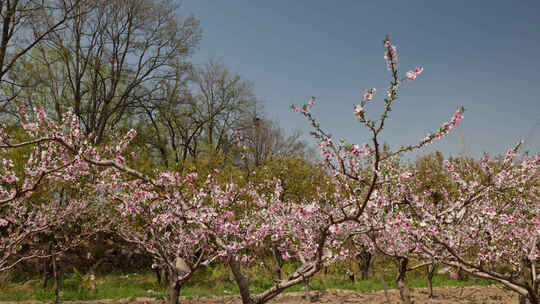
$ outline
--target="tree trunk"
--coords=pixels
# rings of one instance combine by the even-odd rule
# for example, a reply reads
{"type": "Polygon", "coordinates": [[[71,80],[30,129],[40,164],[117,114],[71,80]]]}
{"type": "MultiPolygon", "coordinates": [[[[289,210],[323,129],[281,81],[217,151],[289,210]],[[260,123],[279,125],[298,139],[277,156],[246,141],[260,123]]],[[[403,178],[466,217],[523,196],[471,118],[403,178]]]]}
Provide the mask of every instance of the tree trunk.
{"type": "Polygon", "coordinates": [[[369,275],[368,274],[369,269],[371,265],[372,255],[371,253],[364,249],[359,256],[360,261],[358,262],[361,273],[361,280],[367,280],[369,275]]]}
{"type": "Polygon", "coordinates": [[[168,304],[178,304],[180,303],[179,298],[181,287],[180,283],[176,280],[173,279],[174,275],[171,275],[171,279],[170,282],[169,287],[168,304]]]}
{"type": "MultiPolygon", "coordinates": [[[[51,267],[52,266],[49,262],[50,258],[45,258],[43,261],[43,273],[41,286],[43,289],[46,288],[47,283],[50,278],[52,270],[51,267]]],[[[47,254],[50,255],[52,254],[53,246],[53,242],[49,241],[48,249],[47,250],[47,254]]]]}
{"type": "Polygon", "coordinates": [[[107,258],[103,257],[104,258],[101,258],[91,266],[89,272],[92,277],[91,278],[91,290],[95,293],[97,293],[97,284],[96,279],[99,267],[104,263],[106,262],[107,258]]]}
{"type": "Polygon", "coordinates": [[[42,289],[45,289],[50,278],[51,271],[50,269],[49,258],[45,258],[44,260],[43,258],[43,273],[41,285],[42,289]]]}
{"type": "Polygon", "coordinates": [[[281,267],[277,266],[279,267],[276,267],[276,271],[275,272],[276,278],[277,280],[281,280],[282,278],[282,272],[281,267]]]}
{"type": "Polygon", "coordinates": [[[253,304],[254,302],[250,295],[248,282],[246,278],[241,272],[240,266],[233,256],[231,257],[229,261],[229,266],[233,274],[235,280],[237,284],[241,295],[242,301],[243,304],[253,304]]]}
{"type": "Polygon", "coordinates": [[[158,285],[161,285],[162,284],[161,269],[159,268],[155,268],[154,271],[156,275],[158,285]]]}
{"type": "Polygon", "coordinates": [[[282,278],[282,269],[284,262],[280,253],[279,250],[276,245],[273,245],[272,248],[273,255],[277,265],[276,270],[276,278],[279,280],[283,279],[282,278]]]}
{"type": "Polygon", "coordinates": [[[400,297],[402,303],[407,304],[413,304],[412,299],[411,301],[410,291],[406,283],[406,274],[408,262],[407,258],[400,257],[397,261],[398,269],[398,274],[396,280],[399,289],[400,297]]]}
{"type": "Polygon", "coordinates": [[[54,302],[55,304],[59,303],[59,284],[58,279],[59,281],[58,275],[58,271],[56,261],[55,251],[53,248],[53,254],[51,258],[52,259],[52,263],[54,282],[54,302]]]}
{"type": "Polygon", "coordinates": [[[385,270],[381,269],[380,276],[381,282],[383,287],[384,293],[387,303],[387,304],[391,304],[388,292],[388,290],[385,279],[384,275],[384,271],[385,270]]]}
{"type": "Polygon", "coordinates": [[[427,273],[427,280],[428,286],[429,298],[433,298],[434,296],[432,283],[435,270],[435,264],[434,263],[427,265],[427,269],[426,267],[427,273]]]}
{"type": "MultiPolygon", "coordinates": [[[[526,303],[528,298],[530,304],[540,304],[540,298],[536,291],[533,283],[532,285],[528,286],[525,287],[527,291],[527,295],[525,296],[520,295],[519,299],[519,303],[522,304],[522,303],[526,303]]],[[[527,282],[528,278],[525,271],[529,266],[529,261],[523,258],[522,262],[522,266],[520,275],[523,282],[527,282]]]]}
{"type": "Polygon", "coordinates": [[[308,279],[309,280],[305,280],[305,295],[306,303],[311,303],[310,290],[310,280],[308,279]]]}
{"type": "Polygon", "coordinates": [[[355,282],[355,274],[351,266],[351,268],[346,271],[346,273],[348,276],[351,282],[355,282]]]}
{"type": "MultiPolygon", "coordinates": [[[[531,304],[540,304],[540,298],[538,294],[536,294],[530,290],[529,289],[528,295],[527,297],[530,303],[531,304]]],[[[521,302],[521,295],[520,297],[520,304],[521,302]]]]}
{"type": "Polygon", "coordinates": [[[167,271],[163,269],[162,268],[161,273],[163,280],[164,284],[165,284],[169,283],[170,275],[169,277],[169,272],[167,272],[167,271]]]}

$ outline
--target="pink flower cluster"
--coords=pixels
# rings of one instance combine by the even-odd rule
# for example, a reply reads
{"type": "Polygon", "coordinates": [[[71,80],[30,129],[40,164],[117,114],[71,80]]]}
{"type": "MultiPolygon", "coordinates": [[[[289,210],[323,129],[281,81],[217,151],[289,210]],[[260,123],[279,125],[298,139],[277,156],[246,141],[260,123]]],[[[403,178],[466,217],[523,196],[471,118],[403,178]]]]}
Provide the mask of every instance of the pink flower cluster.
{"type": "MultiPolygon", "coordinates": [[[[458,110],[446,124],[418,144],[389,150],[382,147],[380,134],[399,85],[396,74],[397,58],[396,48],[387,39],[385,58],[393,76],[385,111],[378,122],[365,120],[365,102],[372,99],[375,89],[368,90],[362,102],[354,108],[354,114],[371,133],[370,145],[349,145],[343,140],[336,143],[320,127],[311,114],[314,98],[301,108],[292,108],[306,117],[314,128],[330,179],[327,192],[320,189],[309,198],[285,199],[281,181],[273,177],[264,183],[242,187],[231,182],[222,182],[216,170],[203,179],[194,172],[186,174],[156,170],[151,177],[130,167],[127,148],[136,133],[133,129],[118,143],[98,149],[92,145],[79,129],[79,121],[70,111],[59,124],[46,117],[45,110],[36,109],[33,121],[22,106],[20,111],[24,117],[22,127],[30,141],[15,144],[4,130],[0,130],[0,152],[29,146],[33,148],[22,173],[15,170],[13,160],[0,158],[0,207],[6,207],[0,218],[0,227],[8,233],[0,238],[0,271],[13,267],[19,261],[13,258],[24,244],[32,244],[33,235],[58,231],[74,222],[90,233],[107,230],[138,246],[153,258],[155,267],[167,268],[174,283],[181,285],[199,268],[217,261],[233,267],[237,263],[251,263],[265,258],[265,250],[274,247],[284,260],[296,259],[301,265],[286,278],[259,295],[256,302],[261,303],[274,297],[280,292],[313,276],[325,265],[348,258],[364,247],[401,260],[412,258],[462,269],[476,275],[495,280],[536,302],[538,295],[529,291],[539,284],[536,264],[540,255],[540,227],[538,197],[540,182],[540,156],[518,158],[517,148],[509,150],[504,157],[491,159],[486,157],[478,162],[470,160],[447,160],[442,170],[447,180],[434,186],[414,170],[401,165],[399,155],[446,136],[463,118],[463,109],[458,110]],[[43,184],[53,193],[63,193],[64,189],[85,187],[84,197],[75,191],[67,197],[56,196],[43,205],[30,199],[43,184]],[[349,250],[350,239],[359,247],[349,250]],[[524,280],[523,274],[531,274],[524,280]]],[[[64,251],[81,241],[84,237],[67,235],[58,247],[64,251]]],[[[43,255],[38,246],[24,252],[25,259],[43,255]]],[[[406,76],[412,81],[423,71],[419,67],[406,76]]]]}
{"type": "Polygon", "coordinates": [[[358,120],[362,120],[363,118],[364,109],[362,105],[360,104],[359,104],[355,106],[354,111],[354,115],[358,120]]]}
{"type": "MultiPolygon", "coordinates": [[[[447,123],[416,145],[401,147],[395,151],[380,152],[379,135],[391,103],[396,97],[400,83],[396,76],[397,58],[396,48],[387,38],[385,42],[385,58],[388,69],[392,70],[393,77],[386,102],[387,107],[379,123],[365,119],[365,101],[372,100],[372,92],[367,91],[362,102],[354,108],[354,115],[371,131],[373,147],[367,146],[362,154],[357,147],[343,142],[336,146],[309,114],[309,119],[315,130],[315,137],[324,141],[320,146],[330,173],[336,180],[336,193],[332,196],[341,203],[333,205],[334,209],[324,211],[332,216],[333,221],[345,225],[347,221],[339,222],[339,219],[351,219],[355,225],[348,227],[349,231],[366,229],[371,232],[354,234],[353,239],[359,248],[367,248],[395,258],[404,259],[410,258],[433,263],[442,263],[454,269],[461,269],[478,276],[495,280],[536,303],[540,301],[536,292],[530,292],[540,285],[540,276],[536,274],[540,255],[540,208],[537,203],[540,184],[540,156],[526,157],[517,162],[517,148],[509,150],[506,156],[494,159],[484,158],[477,163],[469,160],[446,161],[444,170],[448,180],[435,187],[415,172],[404,168],[399,163],[398,154],[420,148],[449,134],[462,121],[464,109],[459,109],[447,123]],[[507,273],[500,273],[501,266],[507,273]]],[[[406,79],[412,81],[423,72],[423,67],[418,67],[406,73],[406,79]]],[[[456,272],[452,271],[449,276],[457,277],[456,272]]]]}
{"type": "Polygon", "coordinates": [[[366,101],[370,101],[372,100],[375,93],[376,93],[376,89],[374,88],[370,88],[372,89],[368,89],[365,93],[364,96],[364,100],[366,101]]]}
{"type": "Polygon", "coordinates": [[[386,62],[388,71],[389,70],[391,70],[399,65],[398,59],[397,48],[395,45],[391,45],[390,41],[388,39],[384,44],[386,48],[385,52],[384,53],[384,58],[386,62]]]}
{"type": "Polygon", "coordinates": [[[54,232],[57,236],[57,245],[54,251],[58,254],[80,243],[86,238],[108,226],[106,217],[95,216],[100,212],[100,204],[96,202],[93,190],[84,188],[84,192],[80,192],[90,173],[90,166],[86,158],[99,159],[99,155],[82,133],[79,127],[79,121],[70,110],[62,117],[62,123],[57,123],[48,118],[43,108],[33,109],[31,116],[22,105],[18,110],[22,117],[21,127],[25,132],[26,141],[18,142],[4,131],[0,131],[0,151],[5,152],[30,147],[23,172],[16,170],[12,160],[4,158],[10,154],[3,154],[0,158],[0,207],[4,207],[0,217],[0,223],[8,234],[0,237],[0,272],[14,267],[18,262],[38,256],[48,256],[41,246],[33,246],[36,236],[54,232]],[[86,232],[78,235],[70,235],[66,229],[75,224],[86,232]],[[57,194],[48,196],[45,203],[39,203],[40,190],[44,187],[48,192],[57,194]],[[19,252],[23,244],[29,245],[25,252],[19,252]],[[62,193],[71,193],[67,197],[62,193]]]}
{"type": "Polygon", "coordinates": [[[415,69],[406,73],[406,76],[409,81],[412,81],[416,79],[418,75],[419,75],[423,72],[423,68],[421,67],[416,67],[415,69]]]}

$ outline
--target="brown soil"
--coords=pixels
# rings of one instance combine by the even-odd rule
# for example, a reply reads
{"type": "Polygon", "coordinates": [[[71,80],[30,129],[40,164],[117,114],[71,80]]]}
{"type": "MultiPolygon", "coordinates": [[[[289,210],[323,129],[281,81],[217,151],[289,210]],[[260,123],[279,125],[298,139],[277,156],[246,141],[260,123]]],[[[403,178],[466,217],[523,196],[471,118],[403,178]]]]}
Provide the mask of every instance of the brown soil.
{"type": "MultiPolygon", "coordinates": [[[[510,304],[519,302],[516,294],[497,286],[476,286],[472,287],[443,287],[435,288],[435,298],[429,299],[427,289],[420,288],[412,290],[413,301],[417,304],[424,303],[437,304],[510,304]]],[[[339,290],[330,290],[323,292],[312,291],[311,296],[313,300],[311,303],[344,304],[363,303],[388,304],[384,291],[370,292],[363,293],[359,292],[339,290]]],[[[181,304],[241,304],[240,296],[225,296],[223,297],[210,297],[182,298],[181,304]]],[[[158,301],[148,298],[138,298],[134,301],[127,300],[121,300],[115,301],[107,300],[87,302],[65,302],[71,304],[126,304],[130,303],[145,304],[158,304],[165,303],[165,301],[158,301]]],[[[308,303],[304,297],[304,293],[284,293],[268,303],[294,304],[308,303]]],[[[399,298],[399,294],[397,290],[389,290],[388,294],[391,304],[400,303],[399,298]]],[[[20,304],[24,303],[29,304],[33,302],[0,302],[0,304],[20,304]]]]}
{"type": "MultiPolygon", "coordinates": [[[[436,304],[471,304],[475,303],[480,304],[504,304],[519,303],[518,298],[516,294],[496,286],[481,286],[476,287],[442,287],[434,289],[435,298],[429,299],[427,289],[418,288],[412,291],[414,303],[418,304],[423,303],[436,304]]],[[[334,290],[323,292],[310,292],[313,299],[312,303],[342,304],[351,303],[361,303],[388,304],[384,291],[371,292],[365,293],[350,291],[334,290]]],[[[238,296],[231,296],[229,297],[211,297],[192,299],[183,299],[182,304],[238,304],[242,302],[238,296]]],[[[304,293],[287,293],[279,296],[275,299],[269,302],[275,304],[279,303],[286,304],[294,304],[307,303],[304,297],[304,293]]],[[[400,303],[399,298],[399,294],[397,290],[389,290],[388,294],[391,304],[400,303]]]]}

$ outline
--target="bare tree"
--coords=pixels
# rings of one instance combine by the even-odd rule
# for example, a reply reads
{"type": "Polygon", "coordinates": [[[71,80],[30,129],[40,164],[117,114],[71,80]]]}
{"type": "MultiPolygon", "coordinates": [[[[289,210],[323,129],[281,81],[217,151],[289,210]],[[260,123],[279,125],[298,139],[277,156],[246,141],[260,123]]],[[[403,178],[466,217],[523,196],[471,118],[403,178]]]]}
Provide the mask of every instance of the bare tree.
{"type": "Polygon", "coordinates": [[[306,142],[301,139],[301,133],[297,131],[288,136],[285,133],[280,127],[278,122],[270,120],[265,117],[261,114],[254,114],[251,119],[245,120],[240,122],[238,128],[242,133],[242,143],[244,147],[244,159],[252,166],[258,167],[268,161],[277,157],[282,157],[290,155],[298,154],[309,159],[312,157],[312,152],[309,148],[306,142]]]}
{"type": "MultiPolygon", "coordinates": [[[[4,0],[0,2],[0,113],[13,113],[14,108],[11,101],[23,90],[32,87],[19,82],[21,77],[10,77],[21,73],[12,73],[15,67],[29,52],[50,35],[65,28],[68,21],[76,17],[81,11],[77,8],[85,2],[93,2],[90,0],[75,0],[68,2],[57,0],[46,1],[42,0],[4,0]]],[[[5,116],[1,118],[5,121],[5,116]]]]}
{"type": "Polygon", "coordinates": [[[145,95],[140,103],[142,111],[142,119],[147,127],[143,128],[140,140],[145,141],[145,145],[154,149],[165,167],[172,161],[177,165],[181,165],[189,158],[197,160],[201,152],[212,153],[228,153],[234,145],[233,138],[234,131],[241,129],[245,126],[247,121],[251,121],[251,114],[257,103],[249,82],[242,80],[240,76],[232,73],[222,64],[214,61],[210,61],[198,67],[177,65],[176,77],[164,79],[155,86],[152,91],[145,95]]]}
{"type": "Polygon", "coordinates": [[[250,82],[244,80],[238,75],[231,72],[221,63],[211,60],[195,69],[191,75],[196,87],[195,96],[198,106],[197,108],[199,119],[205,123],[203,134],[207,142],[208,148],[220,152],[225,152],[229,148],[231,131],[236,130],[240,122],[249,118],[257,102],[250,82]]]}
{"type": "Polygon", "coordinates": [[[139,104],[141,121],[140,132],[139,140],[141,145],[149,146],[158,152],[159,157],[164,167],[168,167],[171,160],[178,164],[182,163],[189,157],[196,158],[201,134],[206,122],[198,115],[199,111],[197,102],[189,88],[191,65],[178,65],[175,78],[164,79],[154,87],[152,91],[142,96],[139,104]]]}
{"type": "MultiPolygon", "coordinates": [[[[68,107],[73,107],[75,113],[82,121],[86,133],[93,133],[96,143],[103,141],[107,131],[118,125],[136,106],[141,99],[141,94],[146,94],[151,87],[164,78],[175,77],[175,65],[190,55],[199,42],[201,34],[198,20],[193,17],[180,18],[178,6],[167,0],[99,0],[77,5],[75,9],[77,13],[61,29],[49,34],[40,44],[40,52],[33,59],[39,62],[38,66],[46,67],[51,79],[58,78],[67,89],[63,94],[69,98],[53,99],[54,104],[50,107],[60,114],[68,107]]],[[[72,6],[78,0],[57,0],[66,3],[66,9],[72,6]]],[[[51,88],[51,92],[57,91],[51,88]]]]}
{"type": "Polygon", "coordinates": [[[6,73],[11,69],[18,59],[24,55],[42,40],[52,33],[60,29],[69,20],[75,16],[74,12],[78,6],[83,1],[77,0],[68,4],[63,1],[21,0],[4,0],[0,2],[0,16],[1,20],[0,27],[1,34],[0,43],[0,81],[3,81],[6,73]]]}

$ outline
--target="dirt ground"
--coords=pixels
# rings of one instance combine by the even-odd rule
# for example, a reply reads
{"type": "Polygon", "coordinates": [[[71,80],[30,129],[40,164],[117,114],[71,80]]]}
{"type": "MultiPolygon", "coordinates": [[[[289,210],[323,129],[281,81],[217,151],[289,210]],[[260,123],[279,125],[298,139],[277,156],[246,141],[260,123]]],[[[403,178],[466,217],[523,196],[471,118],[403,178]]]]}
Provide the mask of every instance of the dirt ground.
{"type": "MultiPolygon", "coordinates": [[[[512,292],[508,291],[496,286],[483,286],[481,287],[445,287],[435,288],[435,298],[429,300],[427,289],[418,288],[412,291],[413,301],[418,304],[423,303],[436,304],[471,304],[475,303],[480,304],[509,304],[518,303],[518,297],[512,292]]],[[[312,292],[313,303],[342,304],[351,303],[363,303],[388,304],[384,291],[365,293],[350,291],[334,290],[319,293],[312,292]]],[[[222,297],[191,299],[184,299],[183,304],[236,304],[241,302],[239,296],[232,296],[230,297],[222,297]]],[[[307,303],[304,297],[304,293],[287,293],[279,296],[275,299],[269,302],[275,304],[279,303],[286,304],[292,304],[307,303]]],[[[389,290],[388,294],[391,304],[400,303],[399,298],[399,294],[397,290],[389,290]]]]}
{"type": "MultiPolygon", "coordinates": [[[[475,286],[473,287],[443,287],[435,288],[435,298],[429,299],[427,289],[414,289],[412,292],[414,303],[445,304],[511,304],[518,303],[518,298],[514,293],[497,286],[475,286]]],[[[363,303],[388,304],[384,291],[370,292],[366,293],[350,291],[336,290],[321,292],[311,292],[312,299],[312,303],[343,304],[363,303]]],[[[226,296],[224,297],[214,297],[184,298],[180,299],[182,304],[241,304],[240,296],[226,296]]],[[[86,302],[65,302],[71,304],[126,304],[130,303],[145,304],[157,304],[166,303],[163,301],[158,301],[148,298],[137,298],[135,301],[131,300],[121,300],[113,301],[109,300],[86,302]]],[[[275,299],[269,302],[275,304],[279,303],[286,304],[294,304],[307,303],[304,297],[304,293],[287,293],[279,296],[275,299]]],[[[399,298],[399,294],[397,290],[389,290],[388,294],[391,304],[400,303],[399,298]]],[[[0,304],[28,304],[36,302],[0,302],[0,304]]]]}

